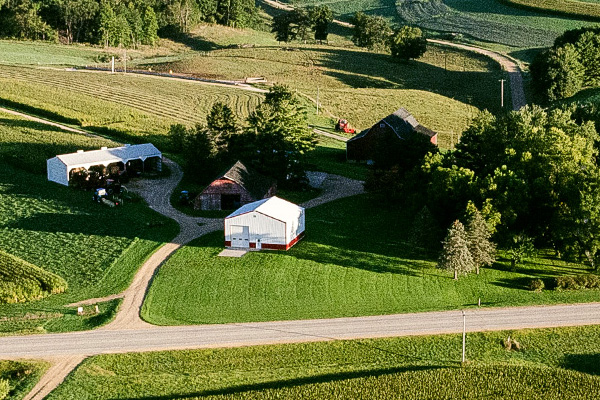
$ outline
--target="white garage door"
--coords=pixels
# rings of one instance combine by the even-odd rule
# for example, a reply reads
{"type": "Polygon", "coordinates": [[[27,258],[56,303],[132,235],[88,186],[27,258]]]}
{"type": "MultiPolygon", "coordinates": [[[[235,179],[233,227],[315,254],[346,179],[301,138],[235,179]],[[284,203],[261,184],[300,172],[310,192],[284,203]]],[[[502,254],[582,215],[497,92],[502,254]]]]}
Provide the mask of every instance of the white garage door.
{"type": "Polygon", "coordinates": [[[249,248],[249,227],[245,226],[231,225],[230,230],[231,228],[231,247],[242,247],[249,248]]]}

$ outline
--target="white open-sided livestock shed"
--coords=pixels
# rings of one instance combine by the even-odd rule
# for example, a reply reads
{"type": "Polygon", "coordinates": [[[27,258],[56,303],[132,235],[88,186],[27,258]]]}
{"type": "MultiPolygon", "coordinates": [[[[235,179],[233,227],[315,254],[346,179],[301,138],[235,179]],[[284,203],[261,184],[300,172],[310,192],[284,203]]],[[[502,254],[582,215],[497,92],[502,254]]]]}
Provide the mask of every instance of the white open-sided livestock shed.
{"type": "Polygon", "coordinates": [[[86,151],[80,150],[74,153],[59,155],[47,160],[47,172],[48,180],[67,186],[69,185],[71,171],[81,169],[89,170],[92,166],[102,166],[107,167],[112,164],[116,164],[121,163],[125,170],[128,162],[139,160],[143,163],[150,159],[154,160],[153,168],[160,171],[162,167],[162,154],[153,144],[147,143],[146,144],[130,145],[114,148],[109,148],[103,147],[98,150],[86,151]]]}
{"type": "Polygon", "coordinates": [[[243,206],[225,218],[225,247],[234,247],[262,249],[287,250],[304,236],[305,224],[305,212],[304,208],[277,197],[270,197],[243,206]]]}

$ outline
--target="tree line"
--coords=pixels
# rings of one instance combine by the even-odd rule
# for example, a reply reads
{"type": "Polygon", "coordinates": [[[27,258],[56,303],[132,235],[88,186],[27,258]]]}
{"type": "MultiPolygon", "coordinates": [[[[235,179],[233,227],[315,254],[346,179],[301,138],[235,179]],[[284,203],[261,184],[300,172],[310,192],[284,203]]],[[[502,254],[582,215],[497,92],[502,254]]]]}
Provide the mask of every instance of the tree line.
{"type": "Polygon", "coordinates": [[[156,45],[159,33],[168,34],[187,32],[200,22],[217,23],[234,27],[246,27],[255,25],[258,17],[258,11],[254,0],[26,0],[0,0],[0,36],[38,40],[61,40],[68,43],[75,42],[86,42],[111,46],[135,47],[141,44],[156,45]]]}
{"type": "MultiPolygon", "coordinates": [[[[413,137],[407,137],[401,149],[379,152],[367,181],[367,188],[404,207],[420,212],[414,224],[417,238],[425,232],[437,232],[420,244],[429,246],[438,252],[443,233],[448,227],[461,234],[455,220],[468,221],[474,207],[480,210],[495,241],[508,250],[514,266],[535,246],[549,247],[554,249],[559,257],[586,263],[596,270],[600,259],[600,164],[599,160],[600,136],[595,128],[600,119],[599,107],[573,105],[550,109],[533,106],[498,116],[483,112],[475,118],[454,150],[443,153],[432,147],[418,133],[413,137]]],[[[462,248],[463,266],[458,271],[469,271],[464,265],[472,265],[462,248]]]]}
{"type": "Polygon", "coordinates": [[[263,102],[249,116],[243,124],[228,105],[221,103],[215,103],[207,117],[206,125],[199,124],[190,128],[178,124],[170,127],[169,135],[173,150],[182,154],[184,161],[183,167],[187,175],[201,184],[209,182],[221,170],[240,160],[266,175],[276,179],[281,187],[297,186],[303,182],[305,177],[306,153],[316,147],[316,138],[314,132],[308,126],[306,112],[298,96],[286,86],[275,85],[267,93],[263,102]]]}
{"type": "MultiPolygon", "coordinates": [[[[358,11],[353,17],[351,22],[354,26],[352,40],[355,45],[378,51],[389,51],[393,57],[405,61],[421,57],[427,49],[427,42],[421,30],[417,27],[403,26],[393,30],[387,21],[382,16],[370,16],[358,11]]],[[[289,12],[282,12],[273,18],[271,31],[275,34],[276,40],[287,43],[296,40],[305,41],[310,38],[311,31],[314,32],[314,39],[321,42],[327,40],[329,25],[333,20],[333,12],[325,5],[305,8],[298,7],[289,12]]]]}
{"type": "Polygon", "coordinates": [[[600,26],[568,30],[555,40],[553,47],[538,54],[530,66],[532,81],[532,86],[541,103],[571,97],[585,87],[600,87],[600,26]]]}

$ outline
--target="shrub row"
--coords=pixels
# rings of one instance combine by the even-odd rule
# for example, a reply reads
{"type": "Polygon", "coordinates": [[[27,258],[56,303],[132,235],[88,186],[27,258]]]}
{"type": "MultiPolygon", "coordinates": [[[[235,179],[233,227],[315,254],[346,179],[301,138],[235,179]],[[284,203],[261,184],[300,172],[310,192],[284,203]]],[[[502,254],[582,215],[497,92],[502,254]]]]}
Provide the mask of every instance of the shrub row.
{"type": "Polygon", "coordinates": [[[51,294],[62,293],[67,289],[67,283],[64,279],[57,275],[47,271],[10,254],[0,251],[0,303],[13,303],[29,301],[41,298],[51,294]]]}
{"type": "MultiPolygon", "coordinates": [[[[600,276],[593,274],[582,274],[584,275],[570,276],[563,276],[557,277],[552,280],[551,288],[558,291],[567,290],[594,289],[600,288],[600,276]]],[[[546,283],[542,279],[537,278],[530,280],[528,287],[531,291],[540,292],[547,287],[546,283]]]]}

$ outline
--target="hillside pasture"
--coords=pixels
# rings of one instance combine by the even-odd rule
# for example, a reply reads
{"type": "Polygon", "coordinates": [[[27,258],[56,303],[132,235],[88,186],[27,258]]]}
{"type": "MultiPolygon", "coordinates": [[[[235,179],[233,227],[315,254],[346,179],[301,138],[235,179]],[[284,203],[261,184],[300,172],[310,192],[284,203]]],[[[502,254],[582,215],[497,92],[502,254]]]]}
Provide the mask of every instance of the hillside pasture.
{"type": "Polygon", "coordinates": [[[48,69],[8,66],[0,66],[0,106],[5,99],[14,108],[25,107],[30,110],[59,115],[92,130],[96,129],[118,135],[119,139],[134,142],[153,141],[159,148],[167,143],[166,134],[170,125],[176,123],[191,125],[198,123],[205,123],[205,117],[214,103],[218,101],[224,102],[234,109],[242,118],[248,115],[262,99],[262,94],[227,87],[206,85],[190,82],[127,74],[112,74],[100,72],[48,69]]]}
{"type": "Polygon", "coordinates": [[[595,399],[600,388],[598,361],[600,330],[597,326],[584,327],[524,330],[467,334],[467,364],[460,366],[461,335],[450,335],[304,343],[234,348],[102,355],[88,358],[48,397],[52,400],[67,399],[165,398],[192,399],[379,399],[504,399],[511,398],[563,400],[595,399]],[[522,351],[507,351],[501,343],[509,336],[520,343],[522,351]]]}
{"type": "MultiPolygon", "coordinates": [[[[0,246],[2,250],[65,280],[69,288],[62,294],[56,294],[32,303],[0,305],[0,333],[17,331],[32,332],[68,329],[68,324],[82,324],[83,318],[78,321],[74,310],[64,308],[65,304],[93,297],[99,297],[116,293],[127,287],[138,267],[157,246],[175,236],[178,228],[174,222],[156,213],[140,202],[130,202],[119,208],[110,208],[91,201],[91,193],[72,189],[47,181],[45,171],[45,158],[57,151],[62,153],[116,144],[110,141],[61,131],[45,125],[0,113],[0,165],[3,171],[0,177],[0,246]]],[[[114,312],[117,303],[101,306],[107,313],[114,312]]]]}
{"type": "Polygon", "coordinates": [[[297,45],[289,48],[280,47],[229,49],[212,50],[209,55],[195,56],[154,68],[165,71],[170,70],[209,78],[230,79],[242,79],[248,76],[264,76],[268,82],[286,84],[314,101],[318,97],[324,114],[347,118],[353,126],[363,130],[403,105],[423,124],[446,134],[462,132],[478,109],[499,110],[499,88],[496,81],[504,76],[498,65],[485,57],[466,52],[429,45],[429,50],[422,59],[405,64],[394,62],[389,55],[368,52],[358,49],[349,49],[311,45],[297,45]]]}
{"type": "Polygon", "coordinates": [[[223,247],[223,233],[219,232],[203,237],[177,252],[159,271],[148,293],[142,311],[143,319],[158,325],[224,323],[342,317],[456,309],[476,306],[480,297],[484,306],[505,306],[596,301],[600,292],[596,290],[531,292],[526,287],[533,277],[547,278],[590,272],[586,267],[551,258],[536,258],[514,272],[510,270],[508,261],[502,259],[492,268],[485,268],[480,275],[473,274],[455,281],[449,273],[436,268],[436,260],[415,250],[408,242],[413,216],[408,211],[385,206],[367,194],[336,201],[306,211],[306,237],[287,252],[250,252],[240,259],[216,257],[223,247]]]}

